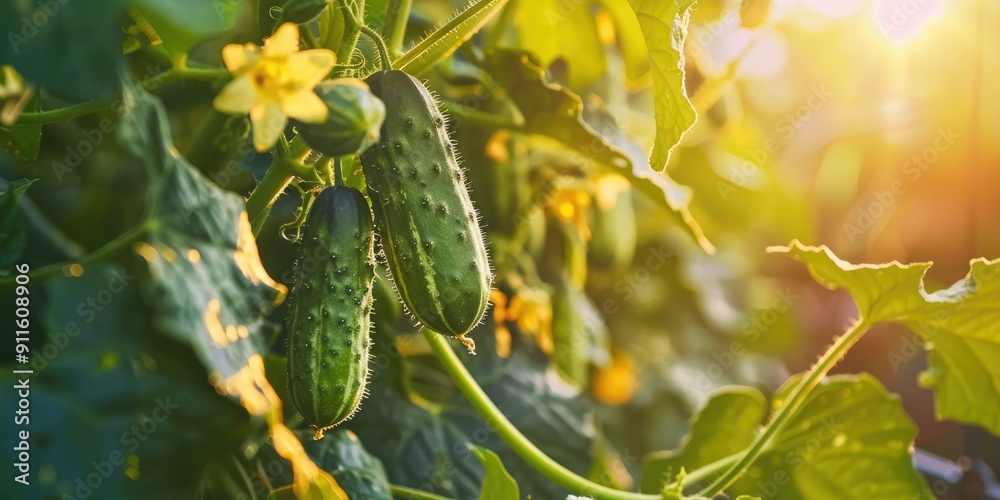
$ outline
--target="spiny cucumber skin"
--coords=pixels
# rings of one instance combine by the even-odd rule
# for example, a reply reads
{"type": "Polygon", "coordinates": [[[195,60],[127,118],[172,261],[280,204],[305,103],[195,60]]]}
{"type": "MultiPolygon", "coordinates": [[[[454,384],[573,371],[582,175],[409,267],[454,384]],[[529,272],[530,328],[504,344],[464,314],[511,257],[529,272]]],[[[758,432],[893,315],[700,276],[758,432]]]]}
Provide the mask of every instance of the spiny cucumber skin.
{"type": "Polygon", "coordinates": [[[487,307],[491,280],[491,271],[482,232],[466,186],[464,176],[448,136],[444,119],[431,95],[419,81],[401,70],[376,72],[366,80],[372,92],[384,102],[388,114],[380,129],[381,141],[360,156],[380,238],[386,261],[401,300],[413,316],[423,325],[439,333],[461,337],[479,323],[487,307]]]}
{"type": "Polygon", "coordinates": [[[288,376],[293,401],[300,412],[317,430],[316,439],[321,438],[324,431],[350,418],[357,409],[364,394],[368,371],[370,320],[374,271],[372,215],[361,192],[346,186],[335,186],[324,189],[316,198],[308,214],[299,251],[295,287],[291,307],[288,352],[288,376]]]}

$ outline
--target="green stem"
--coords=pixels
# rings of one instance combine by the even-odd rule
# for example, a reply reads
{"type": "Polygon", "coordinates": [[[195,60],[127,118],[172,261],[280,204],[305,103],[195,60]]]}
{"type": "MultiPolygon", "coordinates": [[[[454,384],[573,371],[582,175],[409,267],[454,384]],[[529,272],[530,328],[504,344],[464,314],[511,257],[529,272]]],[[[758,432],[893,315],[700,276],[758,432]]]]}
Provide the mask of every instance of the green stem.
{"type": "Polygon", "coordinates": [[[384,40],[381,37],[374,29],[362,24],[360,27],[361,32],[365,34],[377,47],[382,63],[382,70],[392,70],[392,62],[384,40]]]}
{"type": "Polygon", "coordinates": [[[806,373],[783,404],[771,418],[765,430],[750,445],[737,463],[728,469],[699,494],[711,498],[728,488],[764,452],[771,442],[791,419],[805,401],[809,393],[832,368],[863,335],[868,327],[863,318],[859,318],[823,355],[810,371],[806,373]]]}
{"type": "Polygon", "coordinates": [[[425,328],[421,331],[430,344],[435,355],[463,394],[492,429],[522,458],[530,465],[551,480],[576,494],[591,497],[597,500],[658,500],[661,496],[622,491],[598,484],[578,475],[556,462],[541,451],[511,423],[488,397],[459,359],[444,336],[425,328]]]}
{"type": "Polygon", "coordinates": [[[466,122],[494,129],[498,128],[516,130],[521,129],[525,126],[523,118],[518,119],[499,114],[481,111],[465,106],[446,101],[441,101],[441,107],[450,115],[460,117],[466,122]]]}
{"type": "Polygon", "coordinates": [[[259,235],[273,204],[292,180],[294,176],[293,171],[280,161],[274,161],[246,202],[246,208],[254,236],[259,235]]]}
{"type": "Polygon", "coordinates": [[[388,21],[390,30],[387,42],[389,51],[394,55],[398,55],[402,53],[402,46],[404,41],[406,28],[412,7],[412,0],[390,0],[388,9],[388,15],[390,18],[388,21]]]}
{"type": "MultiPolygon", "coordinates": [[[[63,273],[66,267],[75,264],[83,266],[85,271],[88,265],[101,260],[115,253],[132,244],[145,234],[149,227],[148,219],[145,219],[127,231],[105,244],[95,251],[88,254],[78,260],[54,263],[37,269],[28,274],[32,282],[40,282],[63,273]]],[[[14,283],[15,275],[0,278],[0,286],[5,286],[14,283]]]]}
{"type": "Polygon", "coordinates": [[[307,24],[305,25],[300,25],[300,33],[303,40],[304,48],[309,49],[321,47],[320,43],[312,32],[311,27],[307,24]]]}
{"type": "Polygon", "coordinates": [[[102,110],[110,106],[114,100],[112,99],[102,99],[102,100],[86,102],[52,110],[36,112],[29,112],[21,113],[16,124],[34,124],[47,123],[76,118],[102,110]]]}
{"type": "MultiPolygon", "coordinates": [[[[353,54],[361,32],[361,27],[362,23],[351,9],[351,7],[346,0],[338,0],[338,7],[344,19],[344,31],[342,39],[336,53],[336,60],[338,65],[334,71],[334,77],[340,77],[347,76],[353,54]]],[[[360,8],[362,12],[364,7],[362,2],[360,8]]]]}
{"type": "Polygon", "coordinates": [[[407,498],[419,500],[452,500],[450,498],[403,486],[392,484],[394,485],[390,485],[390,491],[393,495],[395,497],[407,498]]]}
{"type": "MultiPolygon", "coordinates": [[[[743,453],[739,452],[719,459],[694,470],[686,474],[684,478],[683,483],[687,485],[691,485],[708,479],[713,475],[737,462],[741,457],[743,453]]],[[[664,487],[665,490],[676,487],[676,481],[664,487]]]]}
{"type": "Polygon", "coordinates": [[[340,157],[336,157],[333,159],[333,163],[334,181],[335,185],[344,185],[345,183],[343,173],[342,161],[340,157]]]}

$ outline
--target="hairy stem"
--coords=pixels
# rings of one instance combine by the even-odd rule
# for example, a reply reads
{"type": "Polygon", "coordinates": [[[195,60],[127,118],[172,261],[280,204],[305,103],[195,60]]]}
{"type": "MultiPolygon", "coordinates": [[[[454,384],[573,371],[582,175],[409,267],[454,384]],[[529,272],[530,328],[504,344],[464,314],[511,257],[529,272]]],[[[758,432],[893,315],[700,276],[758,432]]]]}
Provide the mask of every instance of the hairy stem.
{"type": "Polygon", "coordinates": [[[421,331],[430,344],[435,355],[459,389],[493,430],[522,458],[530,465],[555,483],[577,494],[591,497],[597,500],[656,500],[661,496],[622,491],[598,484],[578,475],[556,462],[541,451],[511,423],[488,397],[459,359],[444,336],[425,328],[421,331]]]}
{"type": "Polygon", "coordinates": [[[710,498],[722,492],[744,473],[767,448],[771,442],[783,429],[802,405],[811,391],[829,371],[863,335],[869,327],[861,317],[827,350],[812,368],[805,374],[789,396],[769,421],[765,430],[756,438],[742,455],[741,459],[728,469],[699,494],[710,498]]]}
{"type": "Polygon", "coordinates": [[[365,34],[377,47],[382,64],[382,70],[392,70],[392,61],[389,55],[385,42],[377,32],[368,26],[362,24],[360,27],[361,32],[365,34]]]}
{"type": "Polygon", "coordinates": [[[397,55],[402,54],[402,47],[409,15],[412,8],[412,0],[390,0],[388,6],[387,22],[389,31],[387,40],[388,49],[392,54],[397,55]]]}

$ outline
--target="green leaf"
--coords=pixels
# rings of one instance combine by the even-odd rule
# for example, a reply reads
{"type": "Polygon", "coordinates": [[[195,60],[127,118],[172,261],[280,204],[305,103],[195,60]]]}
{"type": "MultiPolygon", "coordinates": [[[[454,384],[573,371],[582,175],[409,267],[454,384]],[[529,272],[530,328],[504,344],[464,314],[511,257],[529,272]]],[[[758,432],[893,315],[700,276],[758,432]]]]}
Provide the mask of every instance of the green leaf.
{"type": "Polygon", "coordinates": [[[151,177],[149,212],[144,223],[148,229],[145,241],[136,245],[135,250],[149,264],[150,276],[144,283],[149,302],[156,307],[155,324],[170,334],[193,345],[212,374],[227,378],[243,367],[251,356],[263,352],[262,342],[273,329],[262,316],[284,297],[285,287],[272,281],[261,265],[242,198],[213,185],[179,155],[172,144],[165,112],[159,99],[127,82],[123,99],[125,110],[117,135],[119,143],[145,166],[151,177]]]}
{"type": "Polygon", "coordinates": [[[487,55],[487,68],[525,116],[525,131],[551,137],[570,147],[575,148],[592,160],[612,169],[628,178],[635,188],[676,216],[678,221],[706,252],[713,253],[714,249],[689,211],[691,196],[690,189],[677,183],[664,173],[653,171],[644,153],[624,134],[611,114],[606,109],[593,106],[586,107],[579,96],[564,87],[550,83],[538,63],[525,53],[517,51],[497,50],[487,55]]]}
{"type": "MultiPolygon", "coordinates": [[[[833,376],[823,380],[809,395],[800,410],[751,467],[726,493],[745,494],[783,500],[822,498],[878,498],[893,499],[932,498],[922,478],[914,468],[909,451],[917,431],[896,397],[887,393],[880,383],[869,374],[833,376]]],[[[691,433],[680,450],[659,457],[677,466],[686,458],[701,466],[732,454],[734,448],[743,449],[756,435],[760,421],[752,422],[748,417],[762,414],[761,400],[756,391],[739,393],[724,391],[713,396],[696,418],[691,433]],[[727,439],[738,441],[739,446],[723,443],[727,439]],[[734,419],[725,418],[728,412],[734,419]]],[[[782,404],[799,379],[794,377],[779,389],[772,402],[772,412],[782,404]]],[[[662,479],[643,476],[643,488],[651,492],[662,479]]],[[[660,473],[647,463],[647,472],[660,473]]]]}
{"type": "Polygon", "coordinates": [[[440,61],[451,54],[482,28],[492,17],[498,13],[508,0],[475,0],[445,24],[437,29],[393,62],[394,68],[402,70],[413,75],[419,75],[432,67],[440,61]]]}
{"type": "Polygon", "coordinates": [[[486,475],[481,488],[480,500],[520,500],[518,485],[512,476],[508,473],[498,455],[490,450],[470,444],[469,448],[473,451],[486,471],[486,475]]]}
{"type": "Polygon", "coordinates": [[[11,266],[22,256],[26,243],[26,238],[23,228],[22,214],[18,206],[18,202],[28,189],[36,180],[19,179],[9,183],[0,195],[0,274],[6,274],[11,266]]]}
{"type": "Polygon", "coordinates": [[[589,2],[580,2],[567,5],[559,0],[516,0],[510,6],[510,29],[496,46],[501,48],[531,53],[542,68],[549,68],[552,63],[559,60],[566,64],[566,83],[574,89],[583,89],[604,75],[607,69],[605,50],[598,34],[595,19],[589,2]]]}
{"type": "Polygon", "coordinates": [[[175,58],[186,53],[192,46],[208,37],[233,27],[238,12],[231,2],[195,0],[173,0],[169,1],[153,0],[131,0],[132,6],[140,15],[136,21],[140,24],[145,20],[153,28],[167,50],[175,58]]]}
{"type": "MultiPolygon", "coordinates": [[[[339,428],[325,434],[321,440],[313,440],[314,430],[309,428],[297,429],[296,434],[308,455],[317,466],[331,474],[341,488],[352,498],[376,500],[392,500],[390,487],[383,464],[365,449],[359,439],[353,432],[339,428]]],[[[273,486],[292,485],[293,473],[290,463],[280,457],[272,447],[264,447],[259,458],[267,465],[268,476],[273,486]]],[[[271,493],[276,499],[285,498],[284,488],[279,488],[271,493]]],[[[266,492],[257,490],[260,495],[266,492]]],[[[295,499],[294,495],[286,498],[295,499]]]]}
{"type": "MultiPolygon", "coordinates": [[[[368,385],[370,395],[363,402],[357,415],[343,425],[358,434],[363,443],[380,443],[369,450],[382,461],[392,483],[460,499],[479,498],[485,474],[484,469],[467,445],[474,444],[494,451],[522,490],[538,498],[565,498],[569,492],[553,483],[525,462],[495,433],[461,394],[433,358],[427,358],[425,366],[419,366],[415,356],[402,357],[396,347],[382,346],[376,341],[370,366],[376,367],[368,385]],[[433,380],[440,404],[428,403],[411,389],[418,383],[429,385],[433,380]],[[398,375],[405,370],[408,378],[401,382],[398,375]]],[[[488,318],[468,336],[477,340],[477,356],[466,358],[466,365],[491,399],[528,439],[556,461],[578,474],[585,474],[591,467],[591,449],[594,431],[588,406],[583,398],[560,380],[548,367],[549,361],[540,352],[528,350],[523,344],[513,344],[510,358],[497,356],[492,318],[488,318]]]]}
{"type": "MultiPolygon", "coordinates": [[[[189,346],[163,335],[148,321],[153,312],[142,300],[137,283],[144,277],[131,267],[109,262],[88,267],[81,278],[57,277],[31,293],[40,320],[34,333],[42,343],[32,353],[30,444],[33,463],[30,492],[24,498],[38,499],[63,497],[171,499],[196,497],[196,489],[208,461],[225,457],[250,435],[251,421],[242,406],[218,394],[206,381],[208,376],[189,346]],[[101,475],[100,485],[95,489],[93,475],[101,475]]],[[[1,393],[5,409],[17,406],[13,382],[5,378],[1,393]]],[[[13,458],[10,446],[4,441],[5,457],[13,458]]],[[[0,480],[11,481],[7,471],[0,473],[0,480]]]]}
{"type": "Polygon", "coordinates": [[[5,44],[0,52],[0,65],[10,64],[29,82],[46,90],[59,97],[79,101],[109,97],[115,90],[118,82],[117,71],[119,62],[122,58],[122,38],[119,23],[125,0],[75,0],[71,1],[9,1],[0,3],[0,33],[4,33],[5,44]]]}
{"type": "MultiPolygon", "coordinates": [[[[34,161],[38,156],[41,140],[42,124],[36,124],[20,125],[16,124],[10,127],[0,126],[0,148],[24,160],[34,161]]],[[[24,108],[23,112],[37,112],[41,110],[39,97],[36,93],[24,108]]]]}
{"type": "Polygon", "coordinates": [[[671,151],[693,125],[697,117],[694,109],[686,94],[684,64],[684,45],[689,17],[689,10],[696,0],[629,0],[643,34],[648,51],[654,90],[654,110],[656,122],[656,136],[650,162],[654,170],[664,170],[669,160],[671,151]]]}
{"type": "Polygon", "coordinates": [[[683,467],[690,471],[707,465],[720,458],[741,452],[750,445],[766,413],[767,403],[758,390],[749,387],[729,386],[716,391],[707,403],[692,419],[689,432],[678,450],[654,452],[644,458],[641,487],[642,491],[659,492],[665,483],[672,481],[683,467]]]}
{"type": "MultiPolygon", "coordinates": [[[[975,259],[971,261],[969,274],[949,288],[928,293],[923,278],[931,263],[902,264],[897,262],[877,265],[866,264],[854,265],[839,259],[826,246],[812,247],[793,241],[786,247],[772,247],[768,251],[789,253],[805,263],[811,274],[818,282],[830,288],[844,288],[854,298],[864,323],[869,326],[881,322],[894,322],[904,324],[922,338],[929,353],[930,369],[921,376],[921,383],[936,390],[936,410],[939,418],[948,418],[981,426],[1000,436],[1000,363],[1000,315],[1000,260],[975,259]]],[[[890,356],[890,361],[894,364],[905,361],[890,356]]]]}

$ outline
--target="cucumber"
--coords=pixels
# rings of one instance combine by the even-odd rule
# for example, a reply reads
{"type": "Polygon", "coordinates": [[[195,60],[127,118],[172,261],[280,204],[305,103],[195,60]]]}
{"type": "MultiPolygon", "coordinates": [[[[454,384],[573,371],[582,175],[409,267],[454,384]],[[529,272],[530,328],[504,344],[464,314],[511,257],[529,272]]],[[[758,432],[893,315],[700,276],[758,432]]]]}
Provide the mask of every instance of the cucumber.
{"type": "Polygon", "coordinates": [[[314,201],[305,224],[295,275],[295,285],[290,307],[288,355],[288,376],[292,400],[299,411],[316,430],[315,440],[321,438],[324,431],[350,418],[357,409],[364,394],[368,372],[370,320],[374,271],[372,215],[366,200],[358,190],[344,185],[324,188],[314,201]]]}
{"type": "Polygon", "coordinates": [[[401,301],[416,320],[436,332],[457,337],[469,344],[464,335],[480,322],[487,306],[492,276],[482,232],[466,187],[465,179],[449,138],[444,119],[430,93],[419,81],[403,71],[390,70],[375,73],[366,80],[373,94],[384,102],[387,114],[380,131],[381,141],[361,154],[361,162],[375,216],[375,221],[386,262],[401,301]]]}
{"type": "Polygon", "coordinates": [[[365,82],[352,78],[342,78],[323,82],[314,89],[328,108],[328,115],[325,122],[318,124],[311,124],[292,120],[303,140],[313,149],[331,156],[341,156],[358,154],[379,140],[379,130],[385,117],[385,109],[382,102],[371,94],[365,82]]]}

